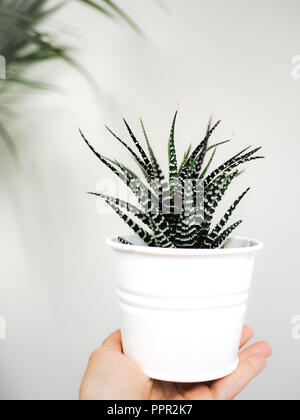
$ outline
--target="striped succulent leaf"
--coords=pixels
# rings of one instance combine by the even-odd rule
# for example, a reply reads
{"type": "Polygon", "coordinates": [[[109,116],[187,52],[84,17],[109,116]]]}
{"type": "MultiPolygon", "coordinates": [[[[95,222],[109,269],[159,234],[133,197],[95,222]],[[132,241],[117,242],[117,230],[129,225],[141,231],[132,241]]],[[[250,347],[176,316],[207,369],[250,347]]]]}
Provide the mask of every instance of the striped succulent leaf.
{"type": "Polygon", "coordinates": [[[137,175],[130,170],[128,170],[125,166],[106,158],[98,153],[94,148],[88,141],[82,132],[80,130],[80,133],[85,142],[98,159],[124,182],[132,191],[137,197],[142,205],[147,208],[152,196],[153,200],[155,197],[144,185],[139,179],[137,175]],[[133,182],[138,181],[139,182],[133,182]]]}
{"type": "Polygon", "coordinates": [[[179,232],[176,236],[176,247],[179,248],[195,248],[196,243],[197,231],[197,227],[194,225],[189,223],[189,220],[185,218],[182,218],[181,222],[178,223],[178,228],[179,232]]]}
{"type": "Polygon", "coordinates": [[[216,153],[217,149],[215,148],[206,166],[201,174],[200,173],[199,179],[203,179],[208,171],[212,163],[216,153]]]}
{"type": "Polygon", "coordinates": [[[237,207],[241,201],[250,190],[250,188],[247,189],[247,190],[242,193],[239,197],[232,205],[227,211],[223,217],[216,226],[211,233],[210,236],[212,238],[215,240],[227,223],[232,215],[234,211],[237,207]]]}
{"type": "Polygon", "coordinates": [[[106,158],[104,159],[109,162],[110,165],[115,165],[120,171],[118,175],[126,184],[131,190],[137,198],[143,209],[146,212],[155,205],[158,210],[159,206],[159,200],[155,193],[148,188],[139,178],[135,173],[124,165],[119,163],[118,161],[112,161],[106,158]]]}
{"type": "Polygon", "coordinates": [[[170,211],[170,199],[171,195],[170,190],[170,185],[166,181],[165,177],[161,168],[157,160],[152,148],[142,119],[140,121],[149,152],[152,166],[153,176],[152,184],[151,185],[157,195],[158,195],[160,204],[161,211],[165,214],[170,211]]]}
{"type": "Polygon", "coordinates": [[[208,152],[213,149],[215,149],[219,146],[226,144],[232,141],[232,139],[230,139],[220,142],[217,143],[212,145],[207,148],[207,152],[208,152]]]}
{"type": "Polygon", "coordinates": [[[180,244],[182,248],[191,248],[195,247],[197,239],[197,210],[195,205],[194,194],[196,187],[196,180],[190,180],[185,182],[184,192],[184,196],[182,204],[182,212],[180,216],[179,223],[180,228],[178,232],[176,232],[176,245],[180,244]]]}
{"type": "Polygon", "coordinates": [[[153,172],[151,163],[146,153],[133,133],[130,127],[125,119],[123,119],[123,120],[128,131],[143,160],[144,164],[145,164],[147,169],[146,170],[147,175],[150,179],[153,178],[153,172]]]}
{"type": "Polygon", "coordinates": [[[231,170],[240,165],[249,161],[258,159],[262,159],[264,157],[258,156],[253,156],[255,153],[261,149],[261,147],[259,147],[245,154],[243,154],[243,153],[250,148],[248,147],[223,164],[209,175],[205,180],[205,184],[208,185],[222,172],[231,170]]]}
{"type": "Polygon", "coordinates": [[[145,163],[139,157],[131,148],[130,146],[129,146],[121,139],[107,126],[106,125],[106,129],[111,133],[113,137],[121,143],[129,152],[133,157],[140,167],[147,173],[148,168],[147,167],[145,163]]]}
{"type": "Polygon", "coordinates": [[[150,221],[152,229],[154,233],[154,240],[157,247],[170,248],[175,248],[175,244],[171,241],[170,236],[170,228],[165,218],[161,217],[160,216],[160,215],[155,214],[150,221]]]}
{"type": "Polygon", "coordinates": [[[174,197],[174,186],[177,181],[179,175],[178,174],[178,166],[176,153],[175,140],[175,133],[176,121],[178,113],[178,111],[176,111],[173,121],[171,131],[169,142],[168,152],[169,158],[169,177],[170,191],[172,196],[174,197]]]}
{"type": "Polygon", "coordinates": [[[134,245],[122,237],[118,237],[118,239],[121,244],[128,245],[134,245]]]}
{"type": "Polygon", "coordinates": [[[207,177],[205,181],[206,185],[207,185],[212,181],[221,173],[225,171],[231,164],[237,160],[237,158],[251,148],[251,146],[248,146],[248,147],[244,149],[225,162],[225,163],[221,165],[216,169],[207,177]]]}
{"type": "Polygon", "coordinates": [[[217,206],[220,202],[232,181],[238,176],[239,172],[236,171],[232,173],[224,173],[217,178],[214,183],[209,186],[205,191],[205,195],[204,202],[206,204],[205,209],[205,215],[211,215],[211,212],[214,212],[217,206]]]}
{"type": "Polygon", "coordinates": [[[228,143],[231,142],[231,139],[225,141],[217,143],[207,148],[207,153],[212,150],[213,150],[213,152],[206,166],[201,174],[200,173],[199,179],[203,179],[208,171],[212,163],[216,153],[218,147],[220,146],[228,143]]]}
{"type": "Polygon", "coordinates": [[[147,133],[142,119],[140,119],[140,121],[145,139],[146,141],[150,156],[151,160],[152,168],[155,181],[156,180],[160,183],[162,183],[165,179],[165,178],[158,162],[156,158],[150,143],[149,138],[147,133]]]}
{"type": "Polygon", "coordinates": [[[102,163],[106,166],[121,179],[124,181],[124,177],[110,162],[112,161],[110,161],[103,156],[98,153],[94,148],[88,141],[81,130],[79,130],[81,136],[87,145],[90,149],[102,163]]]}
{"type": "MultiPolygon", "coordinates": [[[[171,235],[170,228],[166,215],[162,212],[160,207],[161,203],[159,198],[149,189],[141,182],[135,174],[131,175],[131,171],[127,174],[127,169],[123,165],[119,165],[128,179],[129,177],[131,181],[130,184],[131,189],[136,196],[148,220],[148,223],[143,217],[143,222],[153,228],[154,232],[154,237],[159,236],[159,241],[161,238],[161,231],[165,234],[171,235]],[[133,180],[133,176],[135,177],[133,180]]],[[[160,246],[165,247],[169,247],[172,245],[166,246],[167,243],[164,238],[161,239],[165,241],[163,245],[160,246]]]]}
{"type": "Polygon", "coordinates": [[[179,170],[179,172],[180,174],[183,168],[186,164],[191,152],[192,146],[193,145],[190,145],[186,152],[185,151],[184,156],[181,164],[179,170]]]}
{"type": "MultiPolygon", "coordinates": [[[[241,221],[237,222],[226,229],[226,225],[236,208],[249,190],[240,195],[213,229],[211,227],[215,213],[231,183],[242,172],[237,168],[243,164],[263,157],[256,155],[260,148],[247,148],[238,153],[207,175],[208,171],[212,166],[217,148],[229,142],[230,140],[219,142],[209,146],[210,138],[220,122],[213,125],[209,123],[205,137],[192,152],[192,145],[186,152],[179,168],[178,163],[175,142],[175,130],[178,112],[176,112],[173,121],[168,145],[169,165],[169,176],[167,181],[153,151],[142,120],[140,120],[147,145],[148,152],[145,151],[133,133],[125,119],[125,125],[136,148],[136,152],[109,129],[111,133],[127,150],[139,166],[147,181],[146,186],[141,180],[137,174],[126,166],[116,160],[111,160],[99,154],[88,141],[81,132],[82,137],[88,146],[97,157],[104,164],[128,186],[136,197],[140,208],[121,199],[98,193],[91,193],[104,199],[107,203],[121,218],[148,246],[168,248],[209,248],[222,247],[230,235],[239,225],[241,221]],[[208,151],[213,151],[209,157],[208,151]]],[[[129,245],[128,240],[119,237],[120,242],[129,245]]]]}
{"type": "Polygon", "coordinates": [[[114,210],[127,225],[141,238],[144,242],[150,246],[155,246],[155,242],[153,236],[152,236],[144,229],[140,226],[117,206],[111,201],[107,201],[108,205],[114,210]]]}
{"type": "Polygon", "coordinates": [[[144,213],[138,208],[130,203],[127,202],[118,198],[115,198],[104,194],[92,192],[88,194],[93,195],[101,198],[105,201],[110,204],[111,203],[123,210],[128,211],[129,213],[137,218],[143,223],[149,227],[150,227],[150,223],[148,215],[144,213]]]}
{"type": "Polygon", "coordinates": [[[195,170],[193,174],[193,178],[195,179],[199,178],[207,151],[207,147],[209,139],[208,137],[206,141],[207,142],[205,142],[197,160],[195,167],[195,170]]]}
{"type": "Polygon", "coordinates": [[[177,185],[176,183],[175,187],[175,191],[174,196],[183,196],[182,188],[186,180],[193,179],[197,179],[196,172],[202,164],[204,160],[207,150],[207,145],[210,137],[216,127],[217,127],[218,123],[211,129],[211,123],[210,121],[207,129],[207,133],[204,139],[197,147],[192,154],[190,154],[191,150],[191,146],[185,154],[179,173],[177,185]]]}
{"type": "Polygon", "coordinates": [[[116,160],[113,163],[116,165],[119,170],[123,173],[126,178],[128,182],[130,182],[134,180],[139,180],[139,178],[137,174],[135,173],[129,168],[116,160]]]}
{"type": "Polygon", "coordinates": [[[142,172],[149,186],[150,184],[150,187],[152,182],[151,178],[152,179],[146,171],[143,166],[138,165],[142,172]]]}
{"type": "Polygon", "coordinates": [[[204,202],[204,221],[201,227],[201,236],[206,237],[209,233],[210,227],[216,210],[223,197],[232,181],[238,176],[238,171],[230,174],[225,173],[218,177],[215,183],[210,186],[210,188],[205,191],[204,202]]]}
{"type": "Polygon", "coordinates": [[[240,220],[232,225],[224,231],[214,240],[213,245],[214,248],[218,248],[221,247],[231,234],[242,222],[242,220],[240,220]]]}
{"type": "Polygon", "coordinates": [[[210,138],[213,133],[220,123],[222,121],[218,121],[211,129],[211,120],[208,126],[206,135],[202,142],[199,144],[189,158],[188,158],[186,163],[183,167],[179,175],[179,179],[183,181],[187,179],[192,179],[197,178],[196,174],[197,170],[201,169],[203,162],[205,156],[207,152],[207,145],[210,138]]]}
{"type": "Polygon", "coordinates": [[[194,161],[197,157],[203,148],[204,146],[208,141],[213,133],[221,122],[221,120],[219,120],[211,129],[211,121],[210,121],[208,126],[206,135],[204,139],[196,148],[188,160],[187,165],[194,161]]]}

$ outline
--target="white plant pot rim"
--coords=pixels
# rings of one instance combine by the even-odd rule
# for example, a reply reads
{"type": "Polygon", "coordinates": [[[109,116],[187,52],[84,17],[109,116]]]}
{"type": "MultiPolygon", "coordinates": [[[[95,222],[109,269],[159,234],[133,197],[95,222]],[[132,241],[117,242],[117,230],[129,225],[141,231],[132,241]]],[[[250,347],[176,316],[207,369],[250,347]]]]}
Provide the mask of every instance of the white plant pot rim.
{"type": "MultiPolygon", "coordinates": [[[[245,237],[234,236],[229,239],[235,239],[249,244],[248,246],[227,248],[222,249],[218,248],[214,249],[191,249],[169,248],[160,248],[150,247],[146,245],[129,245],[120,243],[119,238],[115,236],[110,238],[106,241],[109,246],[116,250],[124,252],[148,255],[169,256],[179,257],[190,256],[207,256],[230,255],[234,255],[247,253],[252,252],[256,252],[262,249],[264,245],[262,242],[245,237]]],[[[138,235],[122,235],[123,238],[129,241],[135,236],[136,237],[138,235]]]]}

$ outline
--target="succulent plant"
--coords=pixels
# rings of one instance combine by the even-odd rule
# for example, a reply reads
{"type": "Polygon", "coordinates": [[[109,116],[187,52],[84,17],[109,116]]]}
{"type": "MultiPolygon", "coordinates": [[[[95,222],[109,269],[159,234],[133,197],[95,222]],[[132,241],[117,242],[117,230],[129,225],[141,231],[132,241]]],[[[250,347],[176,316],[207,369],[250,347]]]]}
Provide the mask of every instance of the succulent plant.
{"type": "MultiPolygon", "coordinates": [[[[111,160],[99,154],[89,142],[80,130],[81,135],[88,146],[101,162],[105,165],[126,184],[136,197],[138,205],[134,205],[123,200],[100,193],[88,193],[102,198],[147,245],[152,247],[173,248],[190,248],[194,249],[223,247],[231,233],[243,222],[240,220],[226,228],[228,222],[237,206],[248,192],[249,188],[244,191],[234,202],[222,218],[216,225],[212,227],[215,212],[228,188],[241,172],[238,168],[244,163],[263,158],[257,154],[261,147],[254,148],[251,146],[246,148],[209,173],[217,148],[231,140],[226,140],[209,146],[209,140],[221,121],[213,125],[209,122],[205,137],[193,151],[190,145],[179,166],[175,144],[175,130],[178,111],[176,111],[172,124],[168,147],[169,163],[169,180],[165,177],[151,146],[143,121],[140,121],[147,148],[147,152],[132,131],[126,120],[124,122],[136,150],[131,147],[106,126],[110,132],[127,150],[137,163],[145,180],[124,165],[116,160],[111,160]]],[[[131,245],[126,239],[119,237],[120,243],[131,245]]]]}

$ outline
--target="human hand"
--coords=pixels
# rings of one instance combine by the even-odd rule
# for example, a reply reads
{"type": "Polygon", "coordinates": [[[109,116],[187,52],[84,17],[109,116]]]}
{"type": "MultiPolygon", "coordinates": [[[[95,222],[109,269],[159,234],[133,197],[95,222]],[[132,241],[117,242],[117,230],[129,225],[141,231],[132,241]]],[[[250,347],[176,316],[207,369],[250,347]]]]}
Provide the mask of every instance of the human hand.
{"type": "MultiPolygon", "coordinates": [[[[150,379],[140,370],[138,366],[123,354],[121,336],[121,331],[117,331],[106,339],[102,346],[92,354],[86,373],[81,386],[80,395],[80,400],[232,400],[257,376],[266,368],[266,359],[271,356],[272,350],[269,344],[265,342],[259,342],[252,345],[240,352],[240,364],[236,371],[225,378],[208,383],[186,384],[163,382],[150,379]]],[[[240,346],[241,350],[253,337],[253,331],[248,327],[244,327],[240,346]]]]}

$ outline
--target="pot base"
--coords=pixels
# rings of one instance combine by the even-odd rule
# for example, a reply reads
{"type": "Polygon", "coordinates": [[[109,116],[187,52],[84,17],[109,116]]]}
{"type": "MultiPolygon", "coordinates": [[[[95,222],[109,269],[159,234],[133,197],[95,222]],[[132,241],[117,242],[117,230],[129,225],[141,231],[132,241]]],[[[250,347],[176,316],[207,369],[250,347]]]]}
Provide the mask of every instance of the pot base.
{"type": "Polygon", "coordinates": [[[166,374],[157,372],[153,372],[142,369],[143,371],[149,378],[166,382],[185,383],[196,383],[207,382],[223,378],[229,375],[234,372],[237,368],[239,364],[239,357],[236,362],[228,368],[222,371],[217,371],[205,374],[205,375],[194,374],[190,375],[190,374],[186,375],[182,374],[181,375],[171,374],[166,374]]]}

